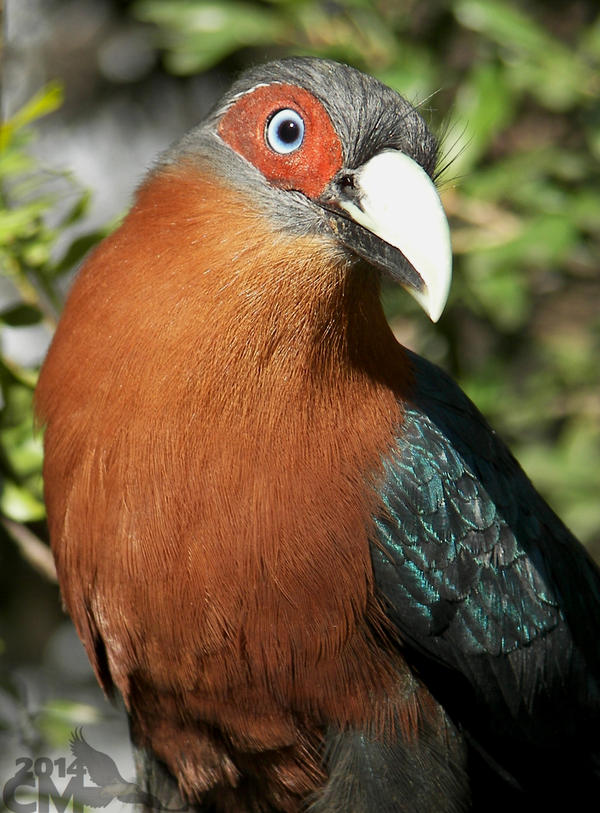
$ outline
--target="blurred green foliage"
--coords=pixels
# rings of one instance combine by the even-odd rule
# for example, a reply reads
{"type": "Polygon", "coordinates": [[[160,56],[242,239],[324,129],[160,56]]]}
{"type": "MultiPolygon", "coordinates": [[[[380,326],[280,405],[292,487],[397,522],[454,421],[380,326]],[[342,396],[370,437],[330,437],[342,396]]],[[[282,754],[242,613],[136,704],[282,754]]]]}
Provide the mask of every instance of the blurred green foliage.
{"type": "MultiPolygon", "coordinates": [[[[2,328],[26,327],[37,324],[47,317],[46,305],[34,283],[38,279],[46,289],[45,270],[52,242],[52,235],[43,218],[53,203],[42,191],[42,183],[36,171],[37,167],[26,151],[26,144],[32,133],[26,126],[41,116],[56,109],[60,103],[62,94],[58,86],[52,85],[36,96],[0,128],[0,261],[4,280],[10,283],[8,292],[4,291],[4,300],[0,314],[2,328]]],[[[0,382],[2,397],[0,416],[0,439],[1,465],[0,508],[3,515],[20,522],[40,519],[44,515],[39,474],[42,458],[40,440],[34,438],[31,406],[36,377],[34,370],[23,368],[4,356],[0,361],[0,382]]]]}
{"type": "MultiPolygon", "coordinates": [[[[0,363],[0,595],[2,612],[10,607],[12,620],[18,617],[22,637],[28,639],[32,647],[44,645],[59,618],[53,561],[45,541],[42,483],[42,437],[34,428],[33,397],[37,376],[37,364],[22,364],[4,351],[7,331],[23,332],[44,326],[48,339],[55,326],[62,303],[65,278],[90,247],[108,233],[104,230],[65,240],[65,233],[84,219],[90,196],[69,174],[42,167],[31,155],[31,143],[36,134],[32,126],[39,118],[56,110],[63,100],[63,89],[58,83],[50,83],[0,127],[0,328],[2,340],[0,363]],[[27,589],[14,581],[32,566],[42,577],[34,587],[38,602],[32,605],[27,589]],[[39,617],[40,606],[57,607],[57,613],[39,617]]],[[[0,731],[4,748],[12,735],[28,753],[55,743],[66,744],[71,729],[98,716],[90,705],[54,699],[32,703],[32,695],[44,697],[38,686],[31,690],[30,676],[1,672],[0,677],[0,731]]],[[[18,634],[4,626],[13,644],[18,634]]],[[[0,639],[0,656],[5,654],[4,641],[0,639]]]]}
{"type": "MultiPolygon", "coordinates": [[[[600,17],[595,0],[552,3],[499,0],[433,0],[429,3],[361,0],[139,0],[131,5],[131,14],[151,26],[168,72],[184,76],[216,67],[231,74],[251,63],[286,54],[312,54],[343,60],[373,74],[416,103],[433,128],[441,134],[440,187],[451,221],[456,262],[454,285],[448,309],[437,326],[430,325],[402,291],[386,290],[386,307],[400,339],[451,371],[513,448],[533,480],[576,533],[600,554],[600,407],[598,363],[600,348],[600,17]]],[[[60,89],[50,85],[1,128],[0,135],[0,262],[3,276],[10,282],[13,298],[0,314],[3,330],[44,323],[51,327],[60,307],[62,279],[102,233],[81,236],[56,257],[57,242],[66,229],[84,218],[88,197],[67,174],[62,177],[75,201],[68,212],[50,228],[57,194],[48,191],[49,172],[40,170],[29,156],[30,122],[57,107],[60,89]]],[[[0,512],[18,523],[34,523],[42,517],[40,440],[32,435],[31,401],[37,373],[3,357],[0,361],[1,408],[0,413],[0,512]]]]}
{"type": "MultiPolygon", "coordinates": [[[[57,243],[67,229],[83,219],[90,197],[68,173],[45,169],[31,156],[29,148],[34,132],[30,125],[41,117],[55,111],[62,103],[63,91],[59,84],[51,83],[37,94],[20,110],[0,127],[0,266],[2,287],[0,291],[0,327],[4,341],[7,331],[24,331],[35,326],[45,326],[50,337],[62,305],[61,279],[106,232],[93,233],[76,239],[56,257],[57,243]],[[60,203],[68,205],[56,224],[50,227],[51,217],[60,203]]],[[[3,534],[8,533],[31,563],[47,574],[52,573],[44,550],[23,523],[34,523],[44,518],[41,470],[42,460],[42,441],[40,433],[34,430],[33,395],[37,377],[37,366],[24,366],[3,352],[0,361],[0,515],[3,521],[3,534]]]]}

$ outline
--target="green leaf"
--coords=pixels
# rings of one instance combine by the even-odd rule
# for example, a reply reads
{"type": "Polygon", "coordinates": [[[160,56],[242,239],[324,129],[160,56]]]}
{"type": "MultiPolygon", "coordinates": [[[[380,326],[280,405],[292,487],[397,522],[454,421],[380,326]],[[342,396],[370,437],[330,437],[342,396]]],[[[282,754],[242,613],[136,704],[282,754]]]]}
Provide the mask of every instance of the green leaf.
{"type": "Polygon", "coordinates": [[[46,198],[40,198],[14,210],[0,210],[0,245],[6,245],[19,238],[30,238],[37,230],[41,228],[40,219],[41,214],[48,208],[49,202],[46,198]]]}
{"type": "Polygon", "coordinates": [[[36,120],[55,111],[61,106],[64,96],[62,84],[54,80],[48,84],[37,93],[21,108],[13,115],[9,121],[0,126],[0,151],[4,150],[10,142],[15,132],[36,120]]]}
{"type": "Polygon", "coordinates": [[[538,22],[512,4],[496,0],[459,0],[454,8],[457,17],[466,27],[478,32],[496,43],[507,68],[511,83],[516,89],[527,90],[540,100],[543,105],[554,110],[567,110],[584,97],[591,100],[598,96],[598,78],[590,68],[589,60],[575,48],[569,48],[551,34],[538,22]]]}
{"type": "Polygon", "coordinates": [[[600,518],[598,510],[598,491],[600,487],[600,472],[597,463],[600,452],[600,428],[596,422],[579,418],[568,422],[550,448],[539,444],[525,446],[518,454],[526,470],[547,493],[553,506],[563,516],[575,533],[585,541],[591,540],[600,528],[600,518]]]}
{"type": "Polygon", "coordinates": [[[0,424],[3,429],[20,426],[25,416],[32,413],[33,395],[32,389],[15,378],[12,371],[8,369],[4,360],[2,367],[2,386],[3,404],[0,413],[0,424]]]}
{"type": "Polygon", "coordinates": [[[34,169],[36,165],[34,160],[21,149],[17,149],[12,146],[7,148],[4,152],[0,152],[0,178],[7,178],[28,172],[34,169]]]}
{"type": "Polygon", "coordinates": [[[4,406],[0,413],[2,417],[2,424],[5,425],[4,419],[8,408],[7,391],[11,393],[21,387],[25,392],[25,397],[29,399],[26,403],[31,404],[32,391],[37,384],[38,376],[37,371],[24,368],[5,358],[0,358],[0,381],[2,386],[5,402],[4,406]]]}
{"type": "MultiPolygon", "coordinates": [[[[440,83],[439,74],[435,63],[427,49],[414,45],[407,42],[400,52],[396,48],[394,63],[385,69],[377,72],[377,78],[384,83],[395,89],[415,105],[428,99],[438,88],[440,83]]],[[[426,109],[433,103],[426,101],[426,109]]]]}
{"type": "Polygon", "coordinates": [[[45,511],[44,504],[33,496],[29,491],[13,482],[9,480],[5,480],[0,491],[0,512],[9,518],[17,522],[26,522],[39,521],[45,517],[45,511]]]}
{"type": "Polygon", "coordinates": [[[466,82],[462,85],[456,98],[453,116],[453,129],[461,135],[454,149],[456,158],[452,165],[452,173],[468,172],[487,150],[493,140],[512,118],[515,107],[515,98],[507,82],[504,70],[497,65],[485,63],[481,66],[476,66],[466,82]]]}
{"type": "Polygon", "coordinates": [[[32,305],[23,303],[18,305],[9,307],[0,313],[0,321],[7,326],[14,327],[30,326],[38,323],[42,320],[43,316],[39,309],[32,305]]]}
{"type": "Polygon", "coordinates": [[[91,199],[91,194],[90,190],[84,190],[80,195],[75,203],[62,220],[61,223],[61,229],[78,222],[87,213],[91,199]]]}
{"type": "Polygon", "coordinates": [[[51,745],[58,748],[68,742],[74,728],[97,723],[102,719],[99,711],[94,706],[84,703],[60,699],[56,699],[47,702],[38,713],[36,721],[40,731],[51,745]]]}
{"type": "Polygon", "coordinates": [[[56,277],[64,274],[74,269],[90,250],[110,233],[111,225],[106,228],[88,233],[74,240],[66,251],[62,258],[51,270],[51,274],[56,277]]]}
{"type": "Polygon", "coordinates": [[[189,0],[172,0],[168,3],[157,0],[146,0],[136,5],[135,12],[138,19],[158,25],[163,42],[167,49],[166,63],[169,69],[176,74],[185,74],[205,70],[239,48],[271,44],[282,37],[287,26],[281,14],[258,4],[235,2],[193,2],[189,0]]]}
{"type": "Polygon", "coordinates": [[[527,316],[529,309],[529,298],[526,280],[523,275],[522,270],[512,264],[504,264],[492,268],[472,263],[473,294],[486,313],[487,317],[495,324],[503,330],[513,330],[523,323],[527,316]]]}
{"type": "Polygon", "coordinates": [[[499,0],[461,0],[453,5],[456,16],[464,26],[485,34],[506,48],[539,56],[550,49],[554,49],[560,45],[536,22],[514,6],[499,0]]]}
{"type": "Polygon", "coordinates": [[[41,435],[34,434],[33,423],[30,412],[20,425],[0,430],[0,439],[3,452],[14,474],[19,478],[24,478],[40,472],[43,458],[43,448],[41,435]]]}

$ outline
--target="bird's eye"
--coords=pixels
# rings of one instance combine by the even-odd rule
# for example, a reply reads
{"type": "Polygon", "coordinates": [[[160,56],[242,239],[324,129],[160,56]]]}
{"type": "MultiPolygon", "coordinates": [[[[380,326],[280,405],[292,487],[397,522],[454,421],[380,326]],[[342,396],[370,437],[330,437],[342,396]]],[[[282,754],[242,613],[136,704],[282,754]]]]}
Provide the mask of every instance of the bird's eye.
{"type": "Polygon", "coordinates": [[[266,140],[269,147],[277,153],[282,154],[290,153],[298,149],[303,143],[305,127],[302,117],[293,109],[282,109],[277,112],[269,119],[266,129],[266,140]]]}

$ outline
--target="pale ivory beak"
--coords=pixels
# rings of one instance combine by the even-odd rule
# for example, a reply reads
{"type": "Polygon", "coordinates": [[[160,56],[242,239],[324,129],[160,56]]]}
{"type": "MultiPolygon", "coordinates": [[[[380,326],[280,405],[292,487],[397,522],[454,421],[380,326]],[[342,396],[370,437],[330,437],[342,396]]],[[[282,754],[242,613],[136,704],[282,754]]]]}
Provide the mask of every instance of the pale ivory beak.
{"type": "Polygon", "coordinates": [[[452,272],[452,254],[449,225],[435,185],[423,168],[407,155],[397,150],[386,150],[373,157],[353,173],[355,195],[353,200],[340,199],[338,203],[353,220],[401,252],[422,278],[424,285],[420,291],[407,284],[406,289],[417,301],[434,322],[441,316],[449,294],[452,272]]]}

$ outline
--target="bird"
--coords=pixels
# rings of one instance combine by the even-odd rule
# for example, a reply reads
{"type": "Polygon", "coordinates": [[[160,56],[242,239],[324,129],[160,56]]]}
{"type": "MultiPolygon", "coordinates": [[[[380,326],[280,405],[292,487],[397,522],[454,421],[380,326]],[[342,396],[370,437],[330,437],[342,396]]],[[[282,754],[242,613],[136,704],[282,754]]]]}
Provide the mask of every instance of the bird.
{"type": "MultiPolygon", "coordinates": [[[[71,771],[83,770],[97,787],[87,786],[79,788],[75,798],[78,803],[95,808],[108,806],[113,801],[117,800],[125,803],[143,805],[146,809],[159,810],[174,810],[170,808],[165,808],[160,800],[138,787],[135,783],[129,782],[122,777],[113,759],[108,755],[92,747],[86,740],[81,729],[77,729],[72,734],[70,740],[70,747],[74,760],[70,767],[71,771]]],[[[182,811],[187,807],[178,807],[176,811],[182,811]]]]}
{"type": "Polygon", "coordinates": [[[349,65],[311,57],[289,57],[251,68],[240,75],[203,121],[160,155],[141,184],[123,223],[94,250],[76,278],[42,369],[36,393],[36,412],[45,433],[44,480],[49,532],[63,599],[103,689],[124,699],[143,788],[167,805],[185,804],[198,811],[353,813],[558,809],[575,806],[599,788],[600,573],[588,554],[541,497],[501,439],[447,373],[398,343],[385,317],[379,292],[384,278],[399,284],[436,322],[448,298],[452,266],[450,230],[436,186],[440,161],[438,141],[417,109],[392,89],[349,65]]]}

